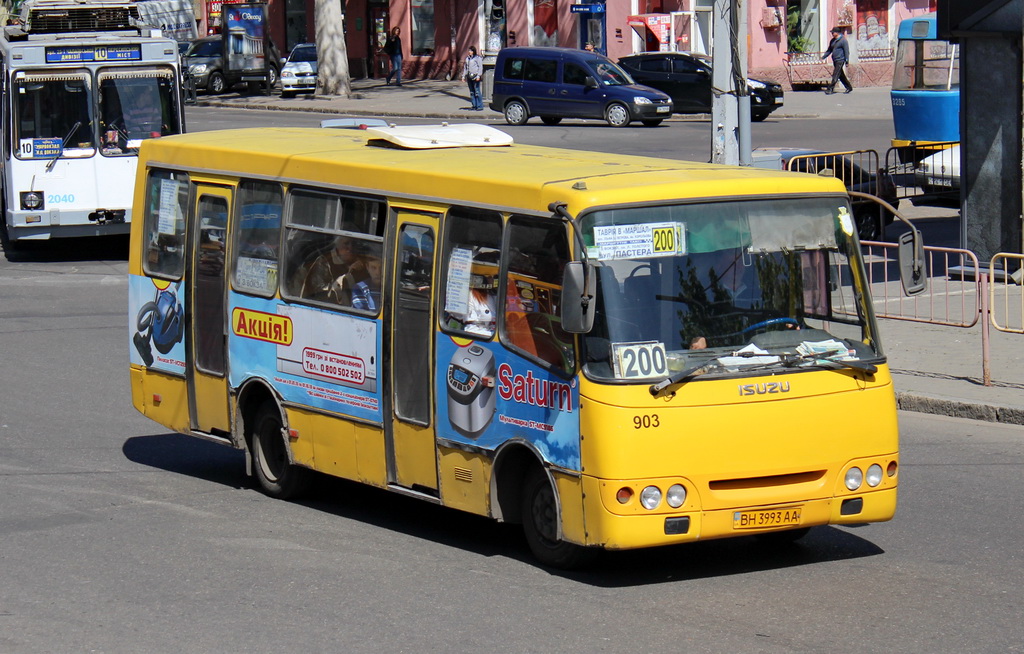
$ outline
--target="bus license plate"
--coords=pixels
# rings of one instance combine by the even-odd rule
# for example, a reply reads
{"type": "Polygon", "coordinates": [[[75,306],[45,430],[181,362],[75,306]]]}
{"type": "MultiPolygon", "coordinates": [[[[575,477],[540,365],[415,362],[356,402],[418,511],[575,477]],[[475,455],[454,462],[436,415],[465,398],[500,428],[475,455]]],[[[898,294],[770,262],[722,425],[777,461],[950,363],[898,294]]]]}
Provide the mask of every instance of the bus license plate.
{"type": "Polygon", "coordinates": [[[755,529],[788,526],[796,526],[800,524],[801,506],[767,510],[739,511],[734,513],[734,529],[755,529]]]}
{"type": "Polygon", "coordinates": [[[656,108],[656,112],[659,113],[665,113],[669,112],[670,108],[669,106],[660,106],[656,108]]]}

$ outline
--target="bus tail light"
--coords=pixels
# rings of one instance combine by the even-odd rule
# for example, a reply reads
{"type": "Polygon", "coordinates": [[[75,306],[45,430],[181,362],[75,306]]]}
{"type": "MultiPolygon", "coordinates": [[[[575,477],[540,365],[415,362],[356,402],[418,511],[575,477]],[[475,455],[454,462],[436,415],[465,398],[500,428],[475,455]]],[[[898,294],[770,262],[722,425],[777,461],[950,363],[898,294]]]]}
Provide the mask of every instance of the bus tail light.
{"type": "Polygon", "coordinates": [[[890,477],[894,477],[897,472],[898,465],[896,461],[890,461],[887,467],[887,475],[890,477]]]}
{"type": "Polygon", "coordinates": [[[633,495],[633,490],[629,487],[624,487],[617,490],[616,497],[617,501],[621,504],[627,504],[631,499],[633,495]]]}

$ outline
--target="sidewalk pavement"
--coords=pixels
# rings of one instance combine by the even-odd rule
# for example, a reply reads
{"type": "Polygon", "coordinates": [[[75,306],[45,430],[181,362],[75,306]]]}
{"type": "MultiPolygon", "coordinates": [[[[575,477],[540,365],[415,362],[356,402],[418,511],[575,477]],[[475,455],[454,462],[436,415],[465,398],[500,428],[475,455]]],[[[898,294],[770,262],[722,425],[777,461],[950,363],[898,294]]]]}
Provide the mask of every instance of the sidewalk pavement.
{"type": "MultiPolygon", "coordinates": [[[[902,409],[1011,424],[1024,425],[1024,335],[1009,334],[991,330],[991,386],[983,385],[982,325],[960,328],[889,319],[880,319],[882,343],[893,372],[899,405],[902,409]]],[[[406,80],[402,87],[386,86],[382,80],[353,80],[351,98],[328,98],[305,96],[284,100],[278,95],[268,96],[227,94],[220,96],[200,96],[197,105],[252,109],[299,111],[362,117],[413,117],[445,120],[470,118],[476,122],[503,122],[502,114],[486,109],[482,112],[471,111],[466,85],[457,81],[429,80],[406,80]]],[[[774,114],[773,118],[886,118],[890,116],[889,89],[883,87],[857,88],[853,93],[827,96],[820,92],[786,92],[784,107],[774,114]]],[[[917,208],[912,213],[923,219],[928,217],[926,208],[917,208]]],[[[707,116],[677,117],[671,120],[706,120],[707,116]]]]}

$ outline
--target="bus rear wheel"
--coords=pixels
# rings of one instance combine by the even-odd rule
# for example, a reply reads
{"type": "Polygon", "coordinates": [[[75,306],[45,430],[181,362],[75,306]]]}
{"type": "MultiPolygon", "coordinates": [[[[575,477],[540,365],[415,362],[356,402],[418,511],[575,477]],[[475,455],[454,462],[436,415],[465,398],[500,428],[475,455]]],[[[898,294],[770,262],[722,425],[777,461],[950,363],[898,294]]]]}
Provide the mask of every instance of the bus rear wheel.
{"type": "Polygon", "coordinates": [[[312,478],[310,470],[290,464],[284,441],[283,426],[279,410],[274,402],[269,401],[262,404],[256,414],[251,437],[251,448],[254,472],[261,489],[266,495],[279,499],[291,499],[301,495],[309,488],[312,478]]]}
{"type": "Polygon", "coordinates": [[[542,564],[561,569],[573,569],[586,565],[597,555],[595,550],[558,540],[558,526],[559,516],[555,495],[547,476],[538,470],[529,475],[522,498],[522,516],[524,532],[528,544],[533,554],[542,564]]]}

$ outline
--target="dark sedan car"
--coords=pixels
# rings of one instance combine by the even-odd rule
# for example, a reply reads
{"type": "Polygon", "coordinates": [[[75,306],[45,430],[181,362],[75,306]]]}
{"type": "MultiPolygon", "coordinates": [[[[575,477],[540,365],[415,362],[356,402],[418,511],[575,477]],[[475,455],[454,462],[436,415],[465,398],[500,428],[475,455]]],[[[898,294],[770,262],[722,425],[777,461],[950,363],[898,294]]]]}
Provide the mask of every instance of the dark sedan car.
{"type": "MultiPolygon", "coordinates": [[[[226,69],[223,54],[223,37],[218,35],[201,38],[195,41],[184,54],[184,62],[193,78],[196,88],[212,94],[219,94],[228,90],[243,80],[242,71],[226,69]]],[[[270,87],[276,85],[281,67],[280,56],[274,44],[270,41],[269,63],[270,87]]]]}
{"type": "MultiPolygon", "coordinates": [[[[710,58],[704,55],[675,52],[653,52],[630,55],[619,59],[618,63],[626,69],[636,82],[666,92],[672,99],[674,113],[690,114],[697,113],[710,113],[712,109],[712,71],[710,58]]],[[[781,85],[774,82],[748,79],[751,104],[751,120],[762,121],[783,105],[783,90],[781,85]]]]}

